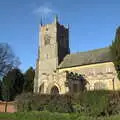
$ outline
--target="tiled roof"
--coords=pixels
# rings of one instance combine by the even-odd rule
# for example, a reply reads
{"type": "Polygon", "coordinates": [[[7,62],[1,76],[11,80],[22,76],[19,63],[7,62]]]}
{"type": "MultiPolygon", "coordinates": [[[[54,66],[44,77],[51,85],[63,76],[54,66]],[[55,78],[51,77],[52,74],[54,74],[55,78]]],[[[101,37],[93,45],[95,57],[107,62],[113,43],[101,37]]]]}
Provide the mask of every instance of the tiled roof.
{"type": "Polygon", "coordinates": [[[112,61],[110,52],[110,48],[108,46],[107,48],[103,48],[89,51],[85,52],[81,52],[67,55],[58,67],[59,68],[66,68],[76,66],[86,65],[90,64],[101,63],[106,62],[110,62],[112,61]]]}

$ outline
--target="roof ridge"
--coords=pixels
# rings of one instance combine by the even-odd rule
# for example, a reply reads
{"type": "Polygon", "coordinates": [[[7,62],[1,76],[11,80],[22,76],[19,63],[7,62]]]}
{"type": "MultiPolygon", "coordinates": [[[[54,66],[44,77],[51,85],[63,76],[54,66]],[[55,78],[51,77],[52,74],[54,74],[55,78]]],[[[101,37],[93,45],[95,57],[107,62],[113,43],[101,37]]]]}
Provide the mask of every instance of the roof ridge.
{"type": "Polygon", "coordinates": [[[72,53],[68,55],[73,55],[81,53],[84,53],[96,51],[104,49],[109,49],[109,47],[106,47],[102,48],[98,48],[86,51],[84,51],[73,53],[72,53]]]}
{"type": "Polygon", "coordinates": [[[89,64],[97,63],[110,62],[111,62],[110,48],[108,47],[104,47],[106,48],[101,48],[87,51],[83,52],[68,54],[64,57],[63,61],[59,64],[58,68],[61,68],[75,66],[89,64]]]}

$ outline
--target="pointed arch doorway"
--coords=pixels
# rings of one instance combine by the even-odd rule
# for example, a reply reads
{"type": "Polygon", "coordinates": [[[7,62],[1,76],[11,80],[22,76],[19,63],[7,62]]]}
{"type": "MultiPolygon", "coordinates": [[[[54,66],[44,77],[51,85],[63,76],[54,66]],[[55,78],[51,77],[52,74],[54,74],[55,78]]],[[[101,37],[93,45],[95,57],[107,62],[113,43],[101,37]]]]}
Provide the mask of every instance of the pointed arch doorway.
{"type": "Polygon", "coordinates": [[[57,86],[53,86],[51,89],[50,93],[53,95],[58,95],[59,94],[59,90],[57,86]]]}
{"type": "Polygon", "coordinates": [[[44,83],[42,83],[39,88],[39,93],[42,94],[44,93],[44,83]]]}

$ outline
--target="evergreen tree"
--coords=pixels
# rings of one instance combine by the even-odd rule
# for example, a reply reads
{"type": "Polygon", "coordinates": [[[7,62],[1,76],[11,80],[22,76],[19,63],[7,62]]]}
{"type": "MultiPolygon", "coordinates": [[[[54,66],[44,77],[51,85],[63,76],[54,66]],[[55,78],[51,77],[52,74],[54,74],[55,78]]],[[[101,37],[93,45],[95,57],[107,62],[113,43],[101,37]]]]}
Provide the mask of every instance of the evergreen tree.
{"type": "Polygon", "coordinates": [[[15,96],[21,93],[22,93],[23,89],[24,80],[24,76],[23,75],[19,69],[14,69],[10,71],[3,77],[2,86],[2,96],[3,100],[7,101],[14,100],[15,96]]]}
{"type": "Polygon", "coordinates": [[[27,92],[33,92],[34,82],[35,70],[31,67],[25,72],[24,77],[24,81],[25,79],[24,84],[24,91],[27,92]]]}
{"type": "Polygon", "coordinates": [[[115,39],[112,43],[111,47],[110,45],[112,56],[112,60],[114,64],[118,75],[118,79],[120,80],[120,27],[118,27],[117,31],[116,29],[116,34],[115,39]]]}

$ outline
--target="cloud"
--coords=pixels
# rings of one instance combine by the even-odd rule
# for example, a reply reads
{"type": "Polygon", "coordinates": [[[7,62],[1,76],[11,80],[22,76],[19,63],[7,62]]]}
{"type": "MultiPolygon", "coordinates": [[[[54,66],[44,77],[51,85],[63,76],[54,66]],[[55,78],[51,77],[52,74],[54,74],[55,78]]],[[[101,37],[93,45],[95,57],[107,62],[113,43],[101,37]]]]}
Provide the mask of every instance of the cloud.
{"type": "Polygon", "coordinates": [[[53,9],[49,6],[44,5],[42,6],[41,6],[37,8],[33,11],[33,13],[41,16],[47,16],[51,15],[55,13],[53,9]]]}

